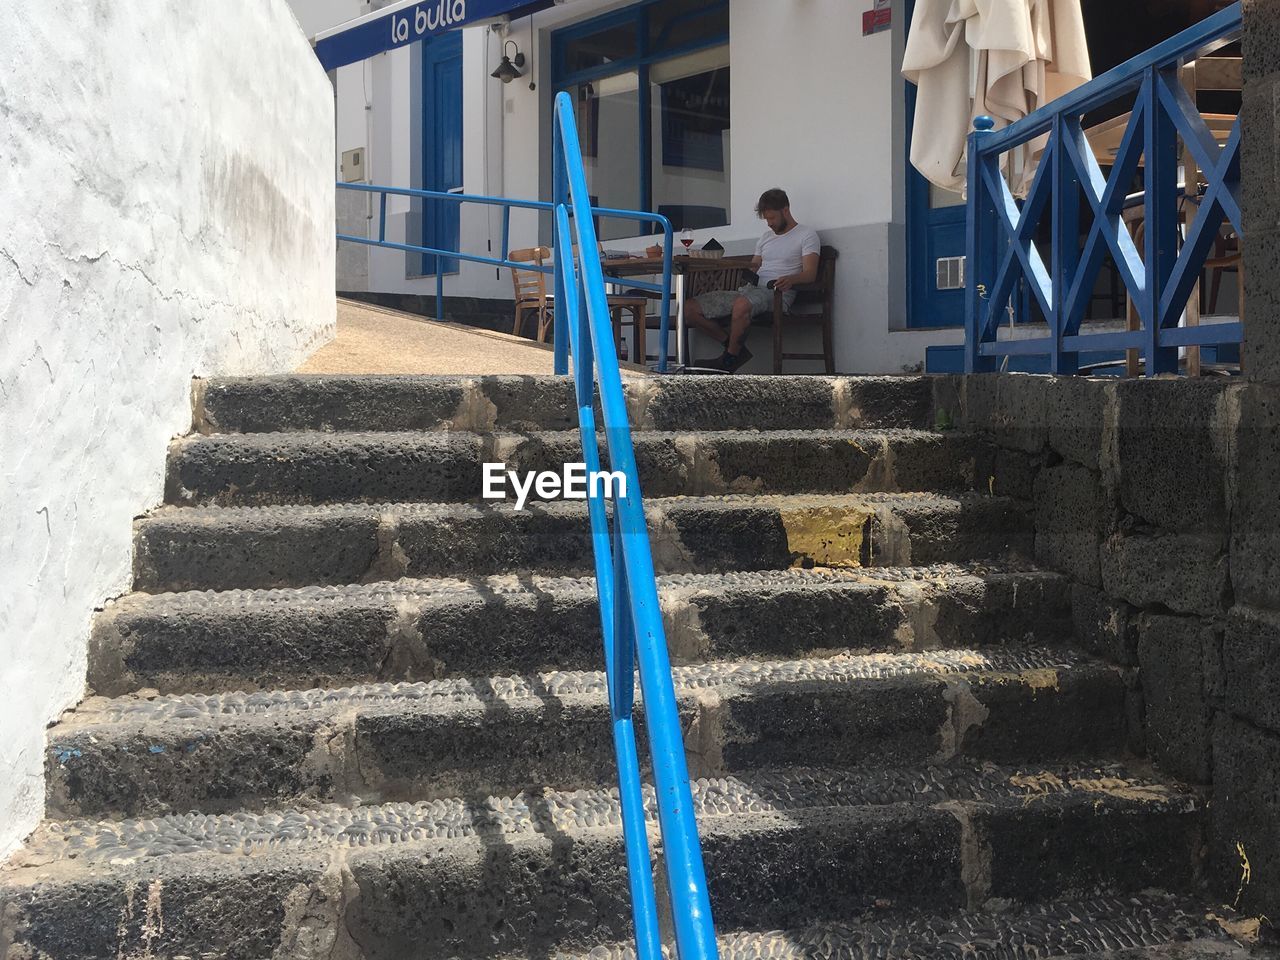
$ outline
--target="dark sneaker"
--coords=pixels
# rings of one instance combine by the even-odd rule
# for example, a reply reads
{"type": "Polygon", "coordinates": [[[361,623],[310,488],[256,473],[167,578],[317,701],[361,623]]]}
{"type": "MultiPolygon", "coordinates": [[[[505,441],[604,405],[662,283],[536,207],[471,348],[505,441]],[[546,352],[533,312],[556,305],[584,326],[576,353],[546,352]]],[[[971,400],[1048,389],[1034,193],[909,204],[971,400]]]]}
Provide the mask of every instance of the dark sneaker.
{"type": "Polygon", "coordinates": [[[728,373],[734,373],[753,357],[752,353],[743,345],[737,355],[731,358],[727,353],[721,358],[721,362],[728,373]]]}
{"type": "Polygon", "coordinates": [[[723,353],[720,357],[711,358],[695,359],[691,366],[695,369],[725,372],[729,372],[726,357],[723,353]]]}

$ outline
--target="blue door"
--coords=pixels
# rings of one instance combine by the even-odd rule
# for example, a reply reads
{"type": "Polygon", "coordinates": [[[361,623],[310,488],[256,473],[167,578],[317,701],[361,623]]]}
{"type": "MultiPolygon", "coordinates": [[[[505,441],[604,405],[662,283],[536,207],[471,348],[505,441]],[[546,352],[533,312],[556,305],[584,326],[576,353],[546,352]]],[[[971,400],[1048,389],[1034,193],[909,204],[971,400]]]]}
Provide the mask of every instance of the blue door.
{"type": "MultiPolygon", "coordinates": [[[[423,190],[461,193],[463,185],[462,69],[462,50],[461,31],[456,30],[425,40],[422,45],[423,109],[423,190]]],[[[459,204],[450,201],[426,200],[423,207],[424,246],[447,250],[457,250],[459,241],[459,204]]],[[[422,275],[434,275],[440,268],[446,273],[457,273],[459,268],[458,259],[423,256],[422,275]]]]}
{"type": "MultiPolygon", "coordinates": [[[[907,325],[912,328],[953,327],[963,326],[965,305],[961,266],[966,244],[966,208],[960,196],[933,187],[910,163],[909,156],[916,101],[916,86],[903,80],[906,88],[907,152],[903,159],[907,172],[907,325]]],[[[910,24],[914,1],[908,0],[905,21],[910,24]]]]}

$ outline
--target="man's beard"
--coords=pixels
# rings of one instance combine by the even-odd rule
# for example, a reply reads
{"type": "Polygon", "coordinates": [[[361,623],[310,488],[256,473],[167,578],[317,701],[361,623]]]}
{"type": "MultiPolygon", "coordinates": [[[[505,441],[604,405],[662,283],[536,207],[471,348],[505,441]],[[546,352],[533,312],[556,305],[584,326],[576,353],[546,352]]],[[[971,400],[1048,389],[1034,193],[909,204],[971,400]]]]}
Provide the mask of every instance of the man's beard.
{"type": "Polygon", "coordinates": [[[784,219],[779,226],[772,227],[773,231],[778,235],[785,233],[788,228],[787,222],[784,219]]]}

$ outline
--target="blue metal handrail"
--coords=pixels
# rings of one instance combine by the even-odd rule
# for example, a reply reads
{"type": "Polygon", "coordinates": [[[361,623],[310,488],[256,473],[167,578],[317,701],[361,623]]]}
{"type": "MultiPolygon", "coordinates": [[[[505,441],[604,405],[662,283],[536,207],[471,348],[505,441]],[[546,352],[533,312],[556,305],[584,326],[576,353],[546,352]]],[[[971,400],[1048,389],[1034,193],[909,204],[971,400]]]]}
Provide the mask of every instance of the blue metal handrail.
{"type": "MultiPolygon", "coordinates": [[[[379,223],[377,239],[339,233],[337,240],[413,253],[468,261],[499,267],[552,274],[556,268],[509,260],[511,209],[526,209],[548,213],[554,213],[554,204],[548,202],[356,183],[336,182],[337,189],[379,195],[379,223]],[[386,210],[388,195],[499,207],[503,208],[501,256],[497,258],[465,252],[390,241],[386,239],[386,210]]],[[[660,295],[660,342],[657,366],[659,372],[666,373],[668,358],[667,343],[670,331],[670,313],[673,230],[670,220],[661,214],[611,208],[591,207],[592,216],[658,224],[664,233],[663,264],[660,283],[627,278],[627,287],[654,292],[660,295]]],[[[436,277],[436,319],[444,319],[444,273],[437,264],[436,277]]],[[[566,365],[557,352],[557,373],[566,373],[566,365]]],[[[637,331],[642,359],[644,331],[637,331]]],[[[558,331],[562,325],[556,324],[553,330],[558,331]]],[[[557,331],[556,342],[561,342],[557,331]]]]}
{"type": "MultiPolygon", "coordinates": [[[[673,232],[669,219],[657,214],[591,206],[572,104],[567,93],[556,95],[553,146],[554,201],[544,202],[338,182],[338,188],[376,194],[381,198],[378,238],[338,234],[339,240],[404,251],[553,274],[555,287],[554,357],[556,374],[569,374],[570,354],[585,467],[589,476],[600,470],[602,460],[597,430],[595,396],[598,389],[609,468],[625,477],[625,486],[615,490],[611,527],[602,485],[588,483],[588,500],[626,853],[638,958],[662,960],[661,939],[634,722],[635,670],[639,670],[676,947],[680,960],[715,960],[718,954],[649,539],[594,223],[596,216],[659,223],[666,236],[661,284],[628,279],[626,285],[662,294],[659,370],[666,370],[673,232]],[[386,241],[386,197],[400,196],[503,207],[502,258],[386,241]],[[510,210],[529,209],[553,214],[554,266],[509,261],[510,210]]],[[[443,317],[443,275],[437,270],[437,315],[443,317]]]]}
{"type": "Polygon", "coordinates": [[[1149,376],[1178,371],[1178,347],[1241,342],[1242,322],[1177,328],[1224,218],[1244,241],[1238,193],[1240,174],[1240,122],[1237,117],[1225,145],[1220,147],[1177,77],[1182,64],[1240,38],[1242,18],[1240,3],[1236,3],[997,132],[990,117],[977,117],[968,142],[968,212],[965,363],[967,372],[996,370],[1002,356],[1048,354],[1052,373],[1077,373],[1081,350],[1139,350],[1149,376]],[[1140,330],[1083,335],[1079,332],[1098,273],[1109,251],[1141,321],[1140,330]],[[1084,134],[1082,115],[1137,91],[1133,111],[1108,177],[1103,174],[1084,134]],[[1022,279],[1048,322],[1049,337],[999,340],[999,327],[1022,279]],[[1040,136],[1048,136],[1031,186],[1023,202],[1016,201],[1001,172],[1001,155],[1040,136]],[[1208,181],[1193,224],[1180,244],[1178,206],[1185,194],[1178,182],[1178,135],[1208,181]],[[1145,169],[1144,250],[1141,255],[1122,218],[1128,188],[1142,159],[1145,169]],[[1051,210],[1053,242],[1048,264],[1034,241],[1034,231],[1046,208],[1051,210]],[[1079,197],[1083,193],[1095,218],[1082,249],[1079,240],[1079,197]]]}
{"type": "Polygon", "coordinates": [[[584,460],[588,471],[599,470],[600,458],[593,388],[597,386],[610,467],[625,476],[625,490],[614,498],[613,525],[610,530],[602,490],[592,489],[589,504],[613,729],[638,958],[661,960],[661,945],[634,730],[634,667],[638,660],[677,953],[682,960],[709,960],[718,956],[674,690],[634,452],[613,337],[588,189],[571,98],[564,91],[556,95],[553,146],[553,176],[556,230],[556,302],[566,321],[555,325],[556,371],[566,372],[570,346],[584,460]]]}

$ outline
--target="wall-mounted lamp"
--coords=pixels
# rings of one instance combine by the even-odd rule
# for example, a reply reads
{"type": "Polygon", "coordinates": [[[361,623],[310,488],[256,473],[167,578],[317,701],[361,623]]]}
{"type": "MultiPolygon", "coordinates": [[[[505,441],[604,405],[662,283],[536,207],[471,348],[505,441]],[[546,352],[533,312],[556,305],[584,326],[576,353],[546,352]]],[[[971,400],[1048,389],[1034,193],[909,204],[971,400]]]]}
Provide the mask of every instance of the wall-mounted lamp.
{"type": "Polygon", "coordinates": [[[523,75],[522,67],[525,63],[525,56],[519,50],[515,40],[507,39],[503,46],[503,56],[497,68],[491,73],[491,77],[498,79],[505,83],[509,83],[513,80],[523,75]],[[514,57],[509,57],[506,53],[508,45],[517,48],[514,57]]]}

